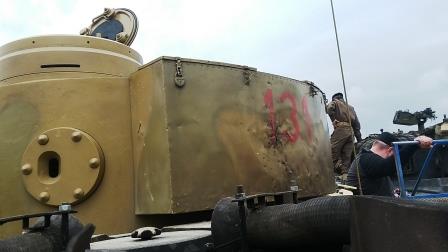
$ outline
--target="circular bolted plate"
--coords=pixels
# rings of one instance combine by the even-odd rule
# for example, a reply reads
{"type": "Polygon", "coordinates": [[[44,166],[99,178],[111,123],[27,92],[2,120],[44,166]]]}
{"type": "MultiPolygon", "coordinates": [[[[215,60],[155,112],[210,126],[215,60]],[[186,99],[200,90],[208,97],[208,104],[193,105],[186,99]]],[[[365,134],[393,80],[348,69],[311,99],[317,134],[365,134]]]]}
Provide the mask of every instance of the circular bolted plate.
{"type": "Polygon", "coordinates": [[[104,173],[105,162],[103,153],[99,145],[90,135],[77,129],[61,127],[62,128],[54,128],[39,134],[29,143],[22,157],[22,161],[20,169],[26,190],[37,200],[45,204],[55,206],[59,205],[63,202],[74,204],[79,203],[87,198],[93,193],[100,183],[104,173]],[[42,145],[42,134],[48,137],[46,144],[42,145]]]}

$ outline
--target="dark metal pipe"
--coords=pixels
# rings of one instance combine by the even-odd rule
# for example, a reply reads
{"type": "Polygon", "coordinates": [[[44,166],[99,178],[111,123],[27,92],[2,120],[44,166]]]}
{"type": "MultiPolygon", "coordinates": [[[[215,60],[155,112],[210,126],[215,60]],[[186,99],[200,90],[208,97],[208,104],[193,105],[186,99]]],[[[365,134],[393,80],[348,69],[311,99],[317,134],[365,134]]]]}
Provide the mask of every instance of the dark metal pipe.
{"type": "Polygon", "coordinates": [[[51,216],[51,223],[49,226],[45,227],[48,221],[46,217],[41,217],[31,229],[30,233],[28,233],[0,241],[0,252],[12,252],[18,251],[23,252],[46,251],[65,251],[68,240],[73,236],[81,232],[84,226],[75,218],[71,215],[67,215],[65,224],[67,235],[70,229],[70,236],[65,237],[65,236],[61,231],[61,226],[64,221],[62,217],[58,215],[51,216]]]}
{"type": "MultiPolygon", "coordinates": [[[[247,210],[246,215],[246,238],[251,247],[256,248],[286,248],[299,247],[317,244],[329,244],[340,245],[350,243],[350,208],[349,197],[345,196],[339,196],[337,197],[321,197],[312,199],[296,204],[287,204],[263,207],[253,210],[247,210]]],[[[239,227],[238,205],[229,198],[220,201],[215,208],[212,218],[212,234],[215,242],[215,246],[238,238],[241,234],[239,227]]]]}

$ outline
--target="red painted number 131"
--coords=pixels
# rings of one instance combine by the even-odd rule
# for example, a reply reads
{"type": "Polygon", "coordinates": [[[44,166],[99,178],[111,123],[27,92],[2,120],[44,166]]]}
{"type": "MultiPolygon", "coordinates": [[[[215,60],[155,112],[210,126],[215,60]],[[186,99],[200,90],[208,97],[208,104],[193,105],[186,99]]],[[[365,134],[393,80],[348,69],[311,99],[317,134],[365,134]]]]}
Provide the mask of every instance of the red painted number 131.
{"type": "MultiPolygon", "coordinates": [[[[289,118],[291,122],[293,127],[292,131],[286,130],[282,132],[278,132],[276,122],[276,115],[274,106],[274,102],[272,89],[267,89],[264,95],[264,102],[269,111],[269,125],[271,129],[270,140],[272,144],[275,144],[277,139],[277,135],[280,134],[280,136],[287,138],[288,142],[294,143],[301,138],[301,129],[298,118],[298,113],[296,97],[289,91],[285,91],[280,95],[279,100],[281,103],[288,102],[291,108],[291,110],[289,118]]],[[[308,102],[306,96],[302,96],[301,100],[301,104],[302,112],[306,126],[307,132],[307,140],[309,144],[312,140],[312,130],[311,117],[308,110],[308,102]]]]}

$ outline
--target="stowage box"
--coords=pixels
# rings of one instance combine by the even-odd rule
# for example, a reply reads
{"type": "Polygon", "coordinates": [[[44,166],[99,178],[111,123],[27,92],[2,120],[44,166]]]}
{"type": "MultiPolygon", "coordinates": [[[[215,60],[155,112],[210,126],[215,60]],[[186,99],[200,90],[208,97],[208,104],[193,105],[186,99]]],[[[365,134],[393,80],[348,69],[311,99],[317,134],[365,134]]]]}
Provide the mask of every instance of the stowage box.
{"type": "Polygon", "coordinates": [[[334,182],[331,171],[328,136],[323,94],[312,84],[260,72],[248,67],[213,62],[162,57],[142,67],[130,77],[130,85],[136,197],[136,213],[141,214],[186,212],[212,208],[219,198],[234,194],[236,184],[242,184],[251,193],[290,190],[290,184],[298,183],[300,196],[322,195],[332,191],[334,182]]]}

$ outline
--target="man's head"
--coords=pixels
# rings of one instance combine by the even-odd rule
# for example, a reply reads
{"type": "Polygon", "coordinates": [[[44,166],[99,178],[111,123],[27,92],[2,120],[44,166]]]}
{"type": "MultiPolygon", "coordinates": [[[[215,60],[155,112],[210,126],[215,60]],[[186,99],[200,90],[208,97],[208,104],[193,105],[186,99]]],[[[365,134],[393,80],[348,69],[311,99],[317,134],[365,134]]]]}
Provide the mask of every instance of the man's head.
{"type": "Polygon", "coordinates": [[[372,146],[371,151],[380,156],[384,158],[390,157],[393,153],[392,142],[398,141],[398,139],[392,134],[388,132],[382,132],[375,140],[372,146]]]}
{"type": "Polygon", "coordinates": [[[333,95],[332,98],[333,102],[335,100],[343,100],[343,94],[341,93],[337,93],[333,95]]]}

